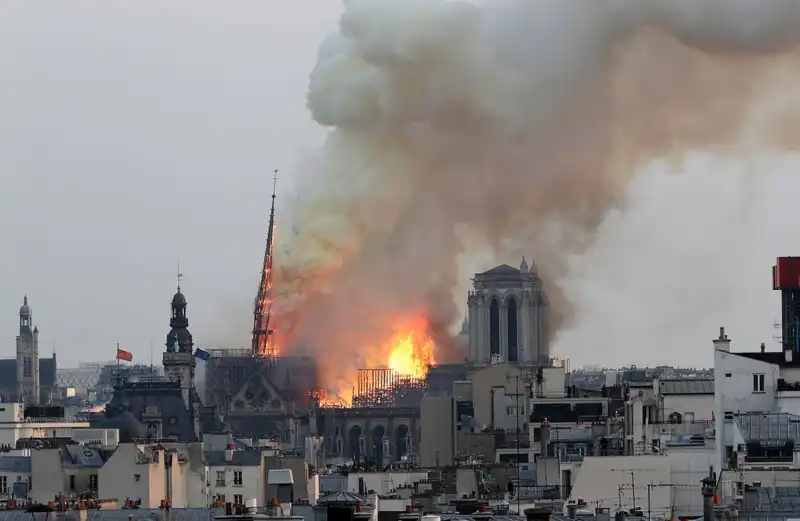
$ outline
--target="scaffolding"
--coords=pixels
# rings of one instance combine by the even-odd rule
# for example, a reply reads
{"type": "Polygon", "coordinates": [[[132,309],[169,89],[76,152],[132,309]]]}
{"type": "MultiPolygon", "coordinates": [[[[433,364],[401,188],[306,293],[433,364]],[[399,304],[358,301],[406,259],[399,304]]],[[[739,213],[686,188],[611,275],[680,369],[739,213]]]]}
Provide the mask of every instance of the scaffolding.
{"type": "Polygon", "coordinates": [[[363,407],[367,408],[380,407],[411,407],[419,405],[426,389],[426,384],[425,380],[401,374],[394,370],[386,368],[359,369],[358,374],[356,391],[352,401],[352,406],[356,408],[363,407]]]}

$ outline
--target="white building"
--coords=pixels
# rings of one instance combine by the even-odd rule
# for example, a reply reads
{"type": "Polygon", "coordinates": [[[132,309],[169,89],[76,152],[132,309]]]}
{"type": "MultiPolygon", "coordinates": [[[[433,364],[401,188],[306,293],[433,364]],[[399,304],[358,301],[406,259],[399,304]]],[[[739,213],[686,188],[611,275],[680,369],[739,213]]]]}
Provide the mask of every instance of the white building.
{"type": "Polygon", "coordinates": [[[65,421],[61,418],[24,418],[24,405],[19,403],[0,403],[0,445],[15,447],[19,439],[30,438],[63,437],[71,438],[75,431],[89,428],[90,424],[86,422],[65,421]]]}
{"type": "Polygon", "coordinates": [[[714,416],[714,378],[674,378],[676,379],[654,380],[656,395],[659,400],[659,410],[658,418],[662,420],[672,420],[676,423],[692,422],[697,420],[706,421],[712,420],[714,416]]]}
{"type": "Polygon", "coordinates": [[[211,500],[224,503],[229,502],[240,505],[244,505],[244,499],[249,498],[261,499],[264,495],[265,482],[264,459],[261,452],[257,450],[237,450],[232,448],[219,451],[206,451],[206,464],[208,468],[209,492],[211,500]]]}
{"type": "Polygon", "coordinates": [[[26,498],[31,480],[31,460],[29,456],[23,456],[2,454],[0,457],[0,498],[7,498],[19,495],[26,498]],[[21,487],[15,484],[21,484],[21,487]]]}
{"type": "MultiPolygon", "coordinates": [[[[789,349],[767,352],[763,344],[759,352],[731,352],[731,341],[721,327],[719,338],[714,340],[715,409],[717,446],[714,469],[730,468],[735,452],[742,452],[740,445],[750,442],[756,444],[771,438],[773,443],[785,439],[793,439],[791,433],[782,427],[783,423],[792,423],[788,417],[772,416],[782,413],[796,416],[800,414],[800,356],[789,349]],[[750,413],[762,413],[763,422],[753,419],[750,413]],[[752,434],[751,440],[741,438],[752,434]],[[751,433],[741,433],[743,427],[751,433]]],[[[752,444],[751,451],[757,448],[752,444]]]]}

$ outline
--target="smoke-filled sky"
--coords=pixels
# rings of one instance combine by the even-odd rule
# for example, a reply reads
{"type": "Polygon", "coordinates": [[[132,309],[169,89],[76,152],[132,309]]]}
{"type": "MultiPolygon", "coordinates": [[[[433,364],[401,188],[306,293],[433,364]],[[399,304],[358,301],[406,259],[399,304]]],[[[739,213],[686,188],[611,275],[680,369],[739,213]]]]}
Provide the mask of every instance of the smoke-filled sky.
{"type": "Polygon", "coordinates": [[[771,343],[779,296],[771,291],[770,266],[776,256],[798,254],[800,223],[794,217],[800,159],[793,151],[798,134],[800,55],[792,50],[792,37],[800,34],[800,2],[789,0],[607,0],[504,0],[471,4],[434,0],[350,1],[346,10],[334,0],[223,3],[188,0],[153,9],[140,3],[85,1],[43,5],[7,1],[0,16],[0,172],[0,215],[5,223],[0,269],[0,326],[9,339],[0,353],[11,357],[21,296],[28,292],[45,353],[56,347],[63,364],[111,358],[117,341],[145,360],[161,351],[179,259],[193,332],[200,347],[246,345],[267,222],[271,169],[280,168],[276,265],[281,266],[280,291],[296,296],[282,305],[294,312],[293,344],[324,356],[352,359],[346,350],[386,331],[395,316],[422,313],[442,327],[460,323],[470,273],[532,255],[548,281],[561,326],[554,343],[555,354],[582,363],[709,365],[711,339],[723,324],[739,349],[771,343]]]}

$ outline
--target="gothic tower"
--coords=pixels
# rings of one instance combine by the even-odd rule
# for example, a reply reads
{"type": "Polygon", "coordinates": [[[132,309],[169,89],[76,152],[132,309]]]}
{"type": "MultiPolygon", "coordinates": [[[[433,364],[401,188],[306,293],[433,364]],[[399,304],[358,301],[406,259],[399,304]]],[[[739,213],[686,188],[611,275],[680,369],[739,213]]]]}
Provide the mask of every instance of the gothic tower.
{"type": "Polygon", "coordinates": [[[40,398],[40,380],[38,328],[33,326],[32,319],[32,314],[28,304],[27,296],[25,296],[23,304],[19,311],[20,323],[20,329],[19,334],[16,338],[17,384],[17,390],[18,400],[30,404],[39,404],[40,398]]]}
{"type": "Polygon", "coordinates": [[[468,296],[468,319],[467,323],[469,342],[468,358],[472,363],[481,364],[496,362],[530,365],[546,364],[549,359],[548,326],[548,300],[534,263],[529,266],[524,257],[519,269],[504,264],[483,273],[477,274],[473,280],[473,289],[468,296]]]}
{"type": "Polygon", "coordinates": [[[196,361],[193,355],[193,341],[192,336],[188,329],[188,319],[186,313],[187,302],[185,297],[181,292],[179,284],[171,303],[172,315],[170,321],[170,330],[166,338],[166,351],[163,355],[163,365],[167,377],[174,381],[180,381],[184,399],[187,409],[191,410],[193,406],[194,377],[196,361]]]}

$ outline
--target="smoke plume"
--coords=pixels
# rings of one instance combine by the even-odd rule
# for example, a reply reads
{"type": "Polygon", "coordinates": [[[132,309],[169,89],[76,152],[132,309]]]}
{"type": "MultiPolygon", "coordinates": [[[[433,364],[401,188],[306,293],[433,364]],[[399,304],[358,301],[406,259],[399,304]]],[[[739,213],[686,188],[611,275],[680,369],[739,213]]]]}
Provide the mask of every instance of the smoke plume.
{"type": "Polygon", "coordinates": [[[385,353],[377,352],[376,339],[385,338],[398,317],[424,313],[439,339],[440,359],[464,357],[447,338],[462,316],[470,270],[492,266],[469,264],[477,248],[494,253],[481,261],[519,261],[523,253],[532,256],[549,287],[556,331],[572,326],[573,305],[556,282],[568,275],[569,259],[594,244],[599,225],[612,209],[618,209],[637,170],[657,157],[677,163],[693,150],[724,150],[746,141],[750,146],[784,148],[798,112],[775,111],[752,132],[753,110],[796,59],[792,47],[800,37],[800,2],[793,0],[535,0],[485,1],[484,5],[440,0],[349,0],[337,32],[320,45],[318,61],[309,81],[308,103],[313,119],[332,130],[319,156],[309,159],[298,174],[296,195],[283,232],[279,232],[278,287],[286,296],[283,312],[293,325],[281,333],[285,349],[312,352],[320,361],[328,385],[335,387],[351,381],[353,367],[386,364],[385,353]]]}

